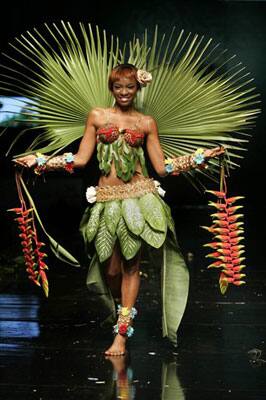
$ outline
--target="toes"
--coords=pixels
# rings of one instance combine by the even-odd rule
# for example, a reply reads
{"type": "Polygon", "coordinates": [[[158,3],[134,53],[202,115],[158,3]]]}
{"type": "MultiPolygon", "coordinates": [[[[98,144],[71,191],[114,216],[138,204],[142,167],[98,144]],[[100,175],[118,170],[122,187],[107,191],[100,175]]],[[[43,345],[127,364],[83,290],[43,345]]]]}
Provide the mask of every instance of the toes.
{"type": "Polygon", "coordinates": [[[115,352],[109,351],[105,351],[105,355],[110,356],[120,356],[125,355],[125,352],[123,351],[113,351],[115,352]]]}

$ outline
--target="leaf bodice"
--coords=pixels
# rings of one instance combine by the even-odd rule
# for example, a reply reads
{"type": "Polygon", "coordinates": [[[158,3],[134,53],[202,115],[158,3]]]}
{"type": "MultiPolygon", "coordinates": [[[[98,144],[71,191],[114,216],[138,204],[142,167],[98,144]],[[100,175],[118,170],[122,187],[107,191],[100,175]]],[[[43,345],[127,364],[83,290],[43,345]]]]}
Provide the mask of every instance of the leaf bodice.
{"type": "Polygon", "coordinates": [[[110,174],[112,162],[114,162],[117,176],[126,182],[130,180],[136,171],[136,167],[139,161],[144,176],[148,176],[143,149],[141,145],[143,145],[145,134],[131,129],[119,129],[115,126],[110,128],[99,128],[96,133],[97,137],[97,158],[99,162],[99,169],[106,175],[110,174]]]}

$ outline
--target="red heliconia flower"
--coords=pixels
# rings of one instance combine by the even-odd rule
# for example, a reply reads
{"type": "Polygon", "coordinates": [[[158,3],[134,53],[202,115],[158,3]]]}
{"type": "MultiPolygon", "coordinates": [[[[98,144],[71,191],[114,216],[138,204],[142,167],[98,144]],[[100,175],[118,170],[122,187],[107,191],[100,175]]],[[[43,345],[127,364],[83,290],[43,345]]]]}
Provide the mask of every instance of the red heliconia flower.
{"type": "Polygon", "coordinates": [[[225,262],[224,267],[228,269],[233,269],[234,267],[235,266],[231,263],[226,263],[225,262]]]}
{"type": "Polygon", "coordinates": [[[229,216],[228,217],[227,219],[229,223],[236,222],[239,218],[243,217],[243,214],[238,214],[229,216]]]}
{"type": "Polygon", "coordinates": [[[216,225],[220,227],[227,227],[229,226],[229,222],[225,220],[217,220],[219,219],[213,221],[214,225],[216,225]]]}
{"type": "Polygon", "coordinates": [[[244,267],[245,269],[245,265],[242,265],[238,266],[234,266],[232,269],[236,272],[240,272],[244,267]]]}
{"type": "Polygon", "coordinates": [[[219,210],[223,211],[226,207],[226,204],[220,203],[216,203],[209,201],[211,202],[208,202],[209,205],[214,207],[219,210]]]}
{"type": "Polygon", "coordinates": [[[233,231],[239,229],[243,224],[243,222],[239,222],[230,224],[229,225],[228,227],[230,231],[233,231]]]}
{"type": "Polygon", "coordinates": [[[226,220],[228,216],[227,213],[223,212],[219,212],[211,214],[212,217],[218,217],[216,218],[221,219],[226,220]]]}
{"type": "Polygon", "coordinates": [[[221,199],[225,198],[226,197],[226,193],[222,191],[218,191],[206,190],[206,193],[210,193],[221,199]]]}
{"type": "Polygon", "coordinates": [[[245,281],[240,280],[238,281],[236,280],[232,283],[237,286],[238,286],[242,285],[246,283],[245,281]]]}
{"type": "Polygon", "coordinates": [[[230,236],[228,235],[215,235],[215,238],[220,240],[224,242],[228,242],[228,241],[230,238],[230,236]]]}
{"type": "Polygon", "coordinates": [[[26,267],[26,271],[28,274],[28,278],[34,282],[37,286],[42,286],[46,296],[48,296],[49,290],[47,277],[44,270],[49,268],[42,260],[43,258],[47,256],[46,253],[40,251],[40,248],[44,246],[45,244],[39,241],[37,235],[34,218],[34,209],[31,207],[27,207],[27,204],[23,196],[23,190],[21,172],[16,171],[16,181],[19,198],[20,199],[21,207],[9,209],[8,211],[12,211],[18,216],[14,219],[18,223],[19,235],[21,239],[22,250],[24,257],[26,267]]]}
{"type": "Polygon", "coordinates": [[[230,276],[234,276],[234,271],[230,269],[223,269],[222,272],[226,275],[230,276]]]}
{"type": "Polygon", "coordinates": [[[243,229],[238,229],[240,230],[236,230],[229,232],[229,236],[232,238],[236,237],[243,233],[244,232],[243,229]]]}
{"type": "Polygon", "coordinates": [[[217,261],[209,265],[207,268],[219,268],[224,265],[222,261],[223,260],[218,260],[220,261],[217,261]]]}
{"type": "Polygon", "coordinates": [[[14,219],[16,220],[14,221],[18,221],[19,224],[25,224],[26,222],[25,218],[23,217],[18,217],[14,219]]]}
{"type": "Polygon", "coordinates": [[[228,256],[219,255],[219,257],[217,257],[225,263],[231,263],[232,261],[232,257],[228,256]]]}
{"type": "Polygon", "coordinates": [[[246,274],[234,274],[234,278],[235,280],[239,280],[246,276],[246,274]]]}
{"type": "Polygon", "coordinates": [[[27,237],[25,240],[21,241],[21,244],[23,247],[28,246],[32,243],[31,242],[29,238],[28,240],[27,237]]]}
{"type": "Polygon", "coordinates": [[[226,249],[230,248],[230,243],[226,242],[220,242],[219,244],[219,241],[217,246],[221,248],[226,249]]]}
{"type": "Polygon", "coordinates": [[[213,242],[205,244],[204,247],[209,247],[216,251],[206,255],[207,258],[211,257],[217,260],[208,266],[207,268],[220,268],[221,271],[219,280],[221,293],[225,293],[230,283],[236,286],[242,286],[245,282],[243,279],[246,275],[240,272],[246,267],[242,263],[245,258],[240,256],[245,252],[244,245],[238,243],[244,239],[243,234],[244,230],[242,227],[244,223],[238,221],[244,214],[235,214],[240,208],[244,207],[240,205],[235,206],[231,206],[237,201],[244,198],[243,196],[236,196],[227,198],[226,190],[214,191],[209,190],[205,192],[210,193],[216,197],[218,201],[214,202],[210,201],[209,205],[219,211],[211,214],[212,220],[212,225],[209,227],[203,226],[201,227],[213,234],[213,242]]]}
{"type": "Polygon", "coordinates": [[[223,255],[228,256],[231,254],[231,250],[230,249],[226,249],[222,248],[223,249],[218,249],[218,255],[219,253],[223,255]]]}
{"type": "Polygon", "coordinates": [[[28,278],[32,280],[36,285],[41,286],[40,282],[31,275],[29,275],[28,278]]]}
{"type": "Polygon", "coordinates": [[[213,233],[217,233],[225,235],[231,234],[228,232],[230,232],[228,228],[223,228],[217,227],[219,228],[213,228],[213,233]]]}
{"type": "Polygon", "coordinates": [[[236,197],[232,197],[227,199],[225,198],[226,203],[230,205],[234,203],[236,201],[240,199],[244,199],[244,196],[234,196],[236,197]]]}
{"type": "Polygon", "coordinates": [[[39,263],[40,268],[43,269],[48,269],[47,263],[46,265],[43,261],[40,260],[39,263]]]}
{"type": "Polygon", "coordinates": [[[207,255],[206,254],[206,258],[215,258],[219,257],[220,253],[218,252],[214,252],[212,253],[211,253],[207,255]]]}
{"type": "Polygon", "coordinates": [[[237,210],[241,208],[243,208],[243,206],[239,205],[241,206],[236,206],[230,207],[227,209],[227,213],[230,215],[231,215],[237,210]]]}
{"type": "Polygon", "coordinates": [[[22,212],[22,214],[25,218],[26,217],[33,211],[33,208],[29,208],[31,209],[28,209],[22,212]]]}
{"type": "Polygon", "coordinates": [[[242,255],[241,254],[245,253],[245,250],[239,250],[241,251],[236,251],[235,253],[234,250],[231,254],[232,257],[234,258],[238,258],[242,255]]]}
{"type": "Polygon", "coordinates": [[[237,244],[242,240],[244,240],[244,237],[237,237],[235,238],[230,238],[230,240],[231,244],[236,245],[237,244]]]}
{"type": "Polygon", "coordinates": [[[41,242],[38,242],[37,240],[36,245],[37,249],[39,249],[44,246],[45,246],[45,243],[41,242]]]}

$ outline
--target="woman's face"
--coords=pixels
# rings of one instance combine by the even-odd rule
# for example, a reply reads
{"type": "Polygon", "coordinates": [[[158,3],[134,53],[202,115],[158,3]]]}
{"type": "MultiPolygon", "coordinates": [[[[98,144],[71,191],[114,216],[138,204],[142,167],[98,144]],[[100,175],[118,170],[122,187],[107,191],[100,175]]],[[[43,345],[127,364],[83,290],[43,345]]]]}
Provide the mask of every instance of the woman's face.
{"type": "Polygon", "coordinates": [[[113,88],[112,92],[117,104],[122,107],[126,107],[131,105],[136,95],[138,88],[137,83],[134,77],[130,78],[126,77],[121,77],[113,83],[113,88]]]}

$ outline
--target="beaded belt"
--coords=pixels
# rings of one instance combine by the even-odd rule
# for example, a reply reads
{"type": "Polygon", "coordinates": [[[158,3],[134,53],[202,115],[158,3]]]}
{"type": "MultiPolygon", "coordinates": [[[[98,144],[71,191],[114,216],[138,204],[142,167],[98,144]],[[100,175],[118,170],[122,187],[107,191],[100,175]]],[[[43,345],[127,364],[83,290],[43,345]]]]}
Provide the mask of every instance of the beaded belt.
{"type": "Polygon", "coordinates": [[[96,202],[103,202],[107,201],[120,199],[120,200],[128,198],[139,197],[145,194],[152,192],[156,192],[156,184],[152,178],[145,178],[132,183],[128,183],[120,185],[112,186],[96,186],[96,202]]]}

